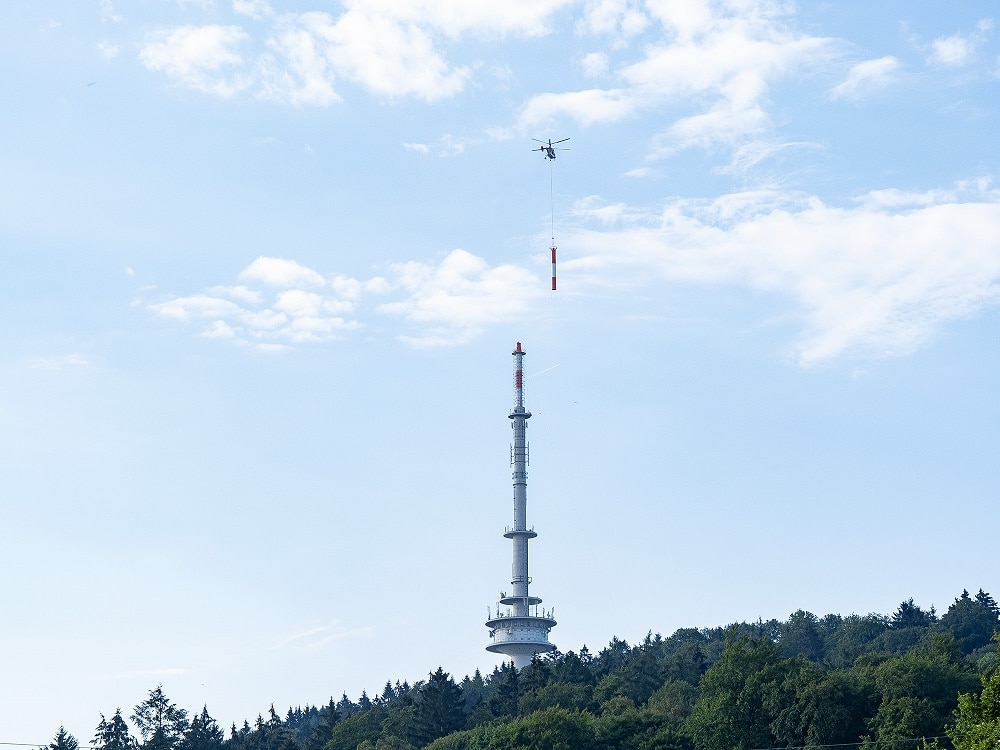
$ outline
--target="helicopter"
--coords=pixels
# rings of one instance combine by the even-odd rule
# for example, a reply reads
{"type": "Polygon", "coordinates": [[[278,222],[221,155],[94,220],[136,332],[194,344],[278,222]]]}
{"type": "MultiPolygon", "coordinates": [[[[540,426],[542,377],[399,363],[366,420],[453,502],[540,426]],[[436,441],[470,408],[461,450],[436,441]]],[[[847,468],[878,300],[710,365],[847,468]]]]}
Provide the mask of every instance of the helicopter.
{"type": "Polygon", "coordinates": [[[556,148],[556,144],[562,143],[571,139],[569,138],[565,138],[554,142],[549,139],[546,141],[542,141],[538,139],[532,139],[542,144],[539,148],[532,149],[532,151],[536,151],[543,152],[543,157],[547,160],[552,160],[556,159],[556,150],[568,150],[570,149],[556,148]]]}

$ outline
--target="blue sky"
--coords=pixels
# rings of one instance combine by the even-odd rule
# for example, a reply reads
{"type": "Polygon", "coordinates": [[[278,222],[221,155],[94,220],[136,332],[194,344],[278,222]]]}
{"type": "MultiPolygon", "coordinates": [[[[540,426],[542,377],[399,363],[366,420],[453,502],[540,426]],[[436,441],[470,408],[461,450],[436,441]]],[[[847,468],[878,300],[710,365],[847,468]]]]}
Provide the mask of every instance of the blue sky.
{"type": "Polygon", "coordinates": [[[486,608],[508,584],[510,350],[523,341],[528,379],[533,588],[560,621],[551,638],[562,650],[598,649],[610,639],[810,612],[890,612],[906,597],[943,611],[962,588],[998,590],[993,539],[997,470],[1000,189],[996,186],[1000,50],[993,3],[668,2],[664,0],[347,2],[15,0],[0,8],[2,199],[0,213],[0,484],[0,601],[4,602],[3,742],[46,742],[59,725],[88,741],[101,714],[133,706],[157,683],[184,708],[207,708],[224,726],[268,710],[379,691],[385,679],[417,681],[439,665],[459,677],[497,663],[487,651],[486,608]],[[570,138],[554,164],[531,152],[534,138],[570,138]],[[548,248],[552,231],[559,249],[559,291],[549,291],[548,248]]]}

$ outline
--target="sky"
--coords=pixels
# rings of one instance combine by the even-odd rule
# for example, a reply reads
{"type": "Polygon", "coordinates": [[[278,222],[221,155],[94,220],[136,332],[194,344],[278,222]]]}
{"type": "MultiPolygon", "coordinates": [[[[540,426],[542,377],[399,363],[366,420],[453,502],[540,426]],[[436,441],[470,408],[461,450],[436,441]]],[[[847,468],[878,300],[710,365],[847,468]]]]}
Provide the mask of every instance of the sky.
{"type": "Polygon", "coordinates": [[[484,620],[509,581],[511,350],[523,342],[528,423],[532,593],[555,611],[552,640],[563,652],[693,628],[811,613],[890,613],[906,598],[942,614],[963,589],[999,592],[995,545],[1000,307],[1000,19],[994,2],[782,2],[778,0],[288,0],[11,0],[0,7],[0,512],[0,743],[47,743],[61,724],[86,743],[103,714],[131,711],[157,684],[183,709],[207,709],[224,727],[275,710],[380,692],[385,680],[417,682],[439,666],[456,677],[495,667],[484,620]],[[537,139],[567,139],[554,162],[543,159],[537,139]],[[558,291],[550,291],[549,244],[559,253],[558,291]]]}

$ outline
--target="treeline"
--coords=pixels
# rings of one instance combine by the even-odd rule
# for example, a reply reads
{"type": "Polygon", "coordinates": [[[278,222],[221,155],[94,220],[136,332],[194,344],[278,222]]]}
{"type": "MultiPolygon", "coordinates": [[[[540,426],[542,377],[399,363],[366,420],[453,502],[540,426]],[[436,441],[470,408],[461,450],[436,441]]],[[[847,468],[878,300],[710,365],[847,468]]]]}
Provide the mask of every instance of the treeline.
{"type": "MultiPolygon", "coordinates": [[[[817,616],[800,610],[784,621],[745,623],[710,629],[682,629],[665,638],[651,633],[637,646],[615,638],[602,651],[554,652],[518,671],[507,665],[457,681],[440,668],[415,684],[386,682],[380,694],[298,707],[281,716],[273,710],[224,733],[205,707],[192,717],[172,703],[158,685],[130,715],[135,736],[120,709],[99,721],[92,744],[98,750],[503,750],[509,749],[746,750],[858,745],[865,750],[996,750],[1000,745],[1000,660],[994,635],[1000,628],[1000,606],[982,589],[974,597],[963,591],[943,616],[905,600],[892,615],[817,616]]],[[[78,750],[76,740],[61,727],[48,750],[78,750]]]]}

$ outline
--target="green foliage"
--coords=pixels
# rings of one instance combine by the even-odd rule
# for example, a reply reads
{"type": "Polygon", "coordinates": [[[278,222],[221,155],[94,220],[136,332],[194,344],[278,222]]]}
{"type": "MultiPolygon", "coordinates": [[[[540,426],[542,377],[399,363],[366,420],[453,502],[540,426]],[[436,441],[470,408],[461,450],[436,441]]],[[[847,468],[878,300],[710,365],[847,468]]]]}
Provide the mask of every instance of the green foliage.
{"type": "Polygon", "coordinates": [[[207,713],[207,706],[203,706],[202,712],[194,717],[180,744],[181,750],[221,750],[224,743],[224,733],[215,720],[207,713]]]}
{"type": "Polygon", "coordinates": [[[846,617],[829,616],[823,620],[824,644],[824,658],[827,664],[836,668],[850,667],[859,657],[872,651],[873,645],[888,629],[888,619],[882,615],[872,614],[864,616],[853,614],[846,617]]]}
{"type": "Polygon", "coordinates": [[[936,634],[921,645],[901,655],[892,656],[868,671],[878,699],[878,706],[874,716],[868,720],[873,739],[884,742],[894,741],[894,746],[902,750],[906,747],[898,742],[907,738],[934,737],[943,735],[946,723],[955,707],[958,694],[972,689],[976,681],[975,676],[962,658],[961,650],[950,635],[936,634]]]}
{"type": "Polygon", "coordinates": [[[121,714],[121,709],[118,707],[110,720],[106,720],[102,713],[92,743],[96,750],[135,750],[138,742],[130,735],[128,726],[121,714]]]}
{"type": "Polygon", "coordinates": [[[336,705],[331,697],[329,703],[319,714],[319,720],[308,735],[304,745],[304,750],[323,750],[332,738],[333,730],[340,718],[336,705]]]}
{"type": "Polygon", "coordinates": [[[421,689],[418,701],[415,706],[414,719],[415,737],[419,745],[425,745],[462,727],[465,723],[464,700],[460,689],[448,674],[440,667],[429,675],[428,681],[421,689]]]}
{"type": "Polygon", "coordinates": [[[783,685],[790,670],[790,661],[783,658],[777,646],[768,637],[755,640],[737,634],[734,628],[718,662],[707,671],[700,682],[701,698],[695,706],[687,723],[697,750],[743,750],[747,748],[769,748],[778,744],[770,725],[783,704],[790,689],[783,685]]]}
{"type": "MultiPolygon", "coordinates": [[[[996,750],[1000,745],[1000,670],[996,669],[981,675],[982,690],[978,695],[971,693],[962,693],[958,699],[958,707],[954,715],[955,722],[948,732],[957,750],[996,750]]],[[[993,638],[1000,644],[1000,633],[993,638]]]]}
{"type": "Polygon", "coordinates": [[[913,597],[901,603],[893,615],[890,620],[890,629],[899,630],[916,627],[926,627],[930,625],[934,618],[933,611],[929,613],[921,609],[918,605],[914,604],[913,597]]]}
{"type": "MultiPolygon", "coordinates": [[[[893,750],[951,750],[949,743],[936,741],[957,704],[954,727],[949,731],[958,750],[997,750],[1000,687],[993,676],[1000,672],[997,644],[985,640],[1000,624],[1000,606],[982,590],[973,598],[965,590],[941,619],[907,599],[893,615],[816,615],[799,609],[783,622],[774,619],[708,629],[684,628],[665,638],[650,631],[637,646],[616,637],[594,657],[585,646],[578,653],[553,651],[519,671],[506,663],[485,677],[478,672],[457,683],[440,667],[417,685],[388,681],[372,700],[363,691],[356,704],[346,696],[323,707],[290,708],[283,718],[273,709],[236,729],[227,741],[205,707],[187,725],[186,713],[168,700],[158,685],[132,716],[144,741],[140,749],[119,711],[107,721],[102,713],[94,743],[96,750],[360,750],[479,750],[494,748],[570,748],[620,750],[751,750],[755,748],[862,744],[873,749],[891,742],[893,750]],[[982,695],[973,695],[975,664],[984,676],[982,695]]],[[[46,750],[80,750],[62,728],[46,750]]]]}
{"type": "Polygon", "coordinates": [[[648,700],[646,706],[653,714],[661,717],[665,720],[680,722],[687,719],[693,709],[698,697],[698,690],[696,686],[682,680],[674,679],[664,683],[648,700]]]}
{"type": "Polygon", "coordinates": [[[161,684],[150,690],[147,699],[136,706],[131,717],[143,739],[142,747],[146,750],[174,750],[180,743],[187,728],[187,712],[170,701],[164,693],[161,684]]]}
{"type": "Polygon", "coordinates": [[[784,684],[789,699],[775,715],[771,727],[779,744],[798,747],[816,745],[837,745],[858,742],[866,728],[866,719],[873,710],[873,697],[853,670],[828,671],[820,666],[797,659],[784,684]]]}
{"type": "Polygon", "coordinates": [[[366,740],[376,743],[381,734],[382,723],[388,714],[388,710],[381,707],[373,707],[367,711],[357,711],[352,715],[336,724],[333,728],[331,738],[327,745],[325,750],[356,750],[359,745],[366,740]]]}
{"type": "Polygon", "coordinates": [[[64,727],[60,726],[56,733],[52,742],[47,746],[49,750],[78,750],[79,744],[75,737],[66,731],[64,727]]]}
{"type": "Polygon", "coordinates": [[[818,661],[823,657],[824,645],[820,633],[816,616],[801,609],[790,615],[788,622],[781,624],[780,646],[783,654],[787,657],[801,656],[812,661],[818,661]]]}
{"type": "Polygon", "coordinates": [[[563,683],[591,686],[594,684],[594,677],[585,660],[570,650],[555,662],[552,674],[553,680],[563,683]]]}
{"type": "Polygon", "coordinates": [[[592,689],[588,685],[563,682],[555,682],[522,695],[519,701],[519,713],[523,715],[551,707],[559,707],[569,710],[584,710],[591,704],[592,689]]]}
{"type": "Polygon", "coordinates": [[[521,694],[518,672],[511,663],[502,666],[494,675],[493,681],[496,685],[492,695],[487,701],[487,707],[491,715],[498,718],[512,717],[517,714],[519,701],[521,694]]]}
{"type": "Polygon", "coordinates": [[[996,603],[991,596],[980,589],[975,599],[970,597],[967,590],[963,590],[962,595],[957,598],[939,622],[942,630],[952,635],[959,644],[964,654],[968,654],[988,644],[1000,625],[1000,618],[996,603]]]}

